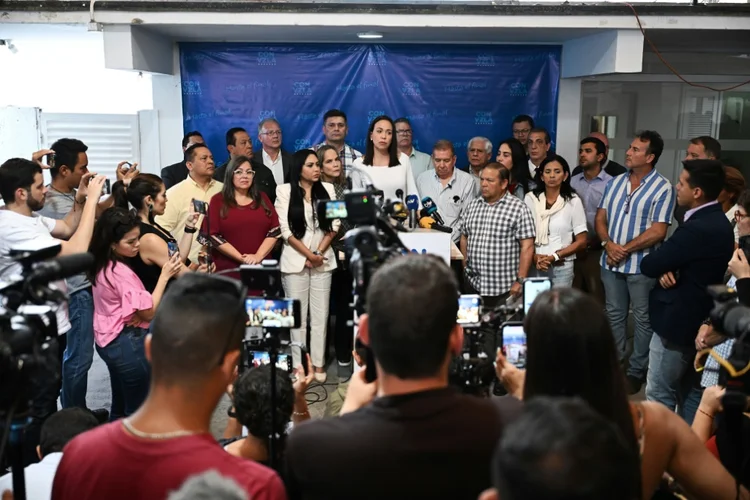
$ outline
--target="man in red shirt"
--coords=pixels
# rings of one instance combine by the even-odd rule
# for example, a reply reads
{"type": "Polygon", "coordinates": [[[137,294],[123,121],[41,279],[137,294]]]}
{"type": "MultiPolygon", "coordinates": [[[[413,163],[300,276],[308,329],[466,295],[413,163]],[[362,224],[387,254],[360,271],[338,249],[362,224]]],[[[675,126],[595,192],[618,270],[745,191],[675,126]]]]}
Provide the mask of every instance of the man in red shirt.
{"type": "Polygon", "coordinates": [[[255,500],[286,500],[286,494],[280,479],[275,472],[257,463],[229,455],[218,445],[209,432],[211,416],[233,375],[238,362],[245,327],[244,292],[237,281],[197,273],[190,273],[178,279],[166,293],[151,324],[152,332],[145,340],[145,351],[153,369],[149,395],[141,408],[128,418],[105,425],[77,437],[66,446],[54,480],[52,499],[163,500],[169,492],[177,489],[191,476],[212,469],[236,482],[255,500]]]}

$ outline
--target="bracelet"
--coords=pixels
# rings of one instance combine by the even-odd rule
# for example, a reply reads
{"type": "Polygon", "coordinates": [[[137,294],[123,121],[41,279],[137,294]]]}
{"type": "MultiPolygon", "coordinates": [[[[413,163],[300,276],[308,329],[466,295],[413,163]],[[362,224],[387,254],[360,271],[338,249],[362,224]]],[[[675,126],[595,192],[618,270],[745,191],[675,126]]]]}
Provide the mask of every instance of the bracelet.
{"type": "Polygon", "coordinates": [[[557,253],[558,252],[553,252],[552,255],[554,259],[555,263],[556,262],[562,259],[561,258],[557,253]]]}
{"type": "Polygon", "coordinates": [[[714,418],[714,416],[708,413],[700,408],[698,408],[698,412],[702,413],[703,414],[713,420],[714,418]]]}
{"type": "Polygon", "coordinates": [[[86,198],[83,199],[83,201],[78,201],[78,199],[76,198],[74,198],[75,203],[82,205],[85,205],[86,198]]]}
{"type": "Polygon", "coordinates": [[[192,234],[196,232],[197,231],[197,227],[193,227],[185,226],[184,232],[188,234],[192,234]]]}
{"type": "Polygon", "coordinates": [[[293,416],[299,416],[310,415],[309,410],[307,410],[303,412],[293,412],[293,416]]]}

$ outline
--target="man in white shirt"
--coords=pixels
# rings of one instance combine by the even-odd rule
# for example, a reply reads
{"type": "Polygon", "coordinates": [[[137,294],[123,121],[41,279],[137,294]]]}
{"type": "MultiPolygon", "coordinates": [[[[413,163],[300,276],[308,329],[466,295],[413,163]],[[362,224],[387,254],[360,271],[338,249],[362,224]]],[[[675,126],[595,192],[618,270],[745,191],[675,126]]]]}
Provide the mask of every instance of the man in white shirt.
{"type": "MultiPolygon", "coordinates": [[[[78,435],[94,428],[99,424],[96,418],[90,411],[81,408],[73,407],[53,413],[42,425],[40,441],[36,451],[41,462],[30,465],[24,469],[26,493],[26,498],[30,500],[47,500],[51,498],[53,481],[66,444],[78,435]]],[[[12,473],[0,477],[0,493],[13,490],[12,473]]]]}
{"type": "Polygon", "coordinates": [[[535,128],[530,131],[528,138],[527,147],[529,156],[528,167],[529,165],[530,178],[534,181],[537,170],[546,157],[551,147],[551,139],[547,130],[543,128],[535,128]]]}
{"type": "MultiPolygon", "coordinates": [[[[435,166],[432,170],[422,173],[417,179],[417,187],[421,198],[430,197],[438,207],[438,212],[444,220],[446,226],[454,228],[467,205],[479,195],[479,187],[470,174],[455,168],[456,157],[452,142],[447,140],[438,140],[433,149],[432,160],[435,166]]],[[[461,236],[459,231],[453,230],[452,239],[458,244],[461,236]]]]}
{"type": "Polygon", "coordinates": [[[416,150],[413,146],[413,130],[410,122],[408,118],[402,117],[394,121],[395,131],[397,142],[399,152],[404,154],[409,158],[413,175],[415,179],[425,172],[434,170],[434,166],[430,155],[416,150]]]}
{"type": "Polygon", "coordinates": [[[258,139],[262,146],[262,163],[271,170],[277,186],[289,182],[289,178],[292,160],[292,155],[281,149],[282,139],[282,131],[279,122],[274,118],[268,118],[261,121],[258,127],[258,139]]]}
{"type": "Polygon", "coordinates": [[[467,151],[469,163],[468,172],[476,178],[476,182],[479,183],[480,173],[485,166],[490,163],[493,150],[492,142],[488,139],[480,136],[472,138],[467,145],[467,151]]]}

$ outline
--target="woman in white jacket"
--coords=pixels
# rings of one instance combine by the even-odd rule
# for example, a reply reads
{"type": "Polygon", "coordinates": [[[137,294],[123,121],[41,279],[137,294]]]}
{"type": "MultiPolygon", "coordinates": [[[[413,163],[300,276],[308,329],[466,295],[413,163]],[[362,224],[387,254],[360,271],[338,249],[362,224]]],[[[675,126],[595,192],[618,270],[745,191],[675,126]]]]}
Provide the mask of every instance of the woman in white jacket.
{"type": "MultiPolygon", "coordinates": [[[[338,230],[339,221],[319,220],[317,213],[317,202],[324,200],[335,199],[334,185],[320,181],[321,169],[316,153],[311,150],[301,150],[294,153],[290,174],[290,183],[277,186],[275,206],[279,219],[281,233],[284,243],[280,264],[283,286],[287,297],[300,300],[301,306],[301,328],[291,330],[292,341],[307,345],[306,339],[308,308],[310,313],[311,337],[309,349],[315,372],[315,379],[321,383],[326,381],[325,364],[325,350],[332,272],[337,266],[331,243],[338,230]]],[[[293,350],[295,367],[302,362],[297,350],[293,350]]]]}

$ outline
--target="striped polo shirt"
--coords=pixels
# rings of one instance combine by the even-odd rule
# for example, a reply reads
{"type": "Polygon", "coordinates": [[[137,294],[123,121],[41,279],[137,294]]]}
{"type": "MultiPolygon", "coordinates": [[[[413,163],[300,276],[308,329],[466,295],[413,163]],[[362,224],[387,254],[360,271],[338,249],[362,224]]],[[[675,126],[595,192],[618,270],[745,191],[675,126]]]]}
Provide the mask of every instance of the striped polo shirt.
{"type": "MultiPolygon", "coordinates": [[[[598,208],[605,209],[607,213],[609,239],[618,245],[624,245],[646,231],[654,222],[671,223],[675,200],[675,192],[669,181],[654,169],[644,178],[636,189],[631,192],[630,172],[613,178],[607,185],[598,208]]],[[[617,266],[606,266],[606,252],[602,253],[601,266],[612,271],[627,274],[640,274],[640,265],[643,258],[660,245],[658,244],[652,247],[633,252],[617,266]]]]}

